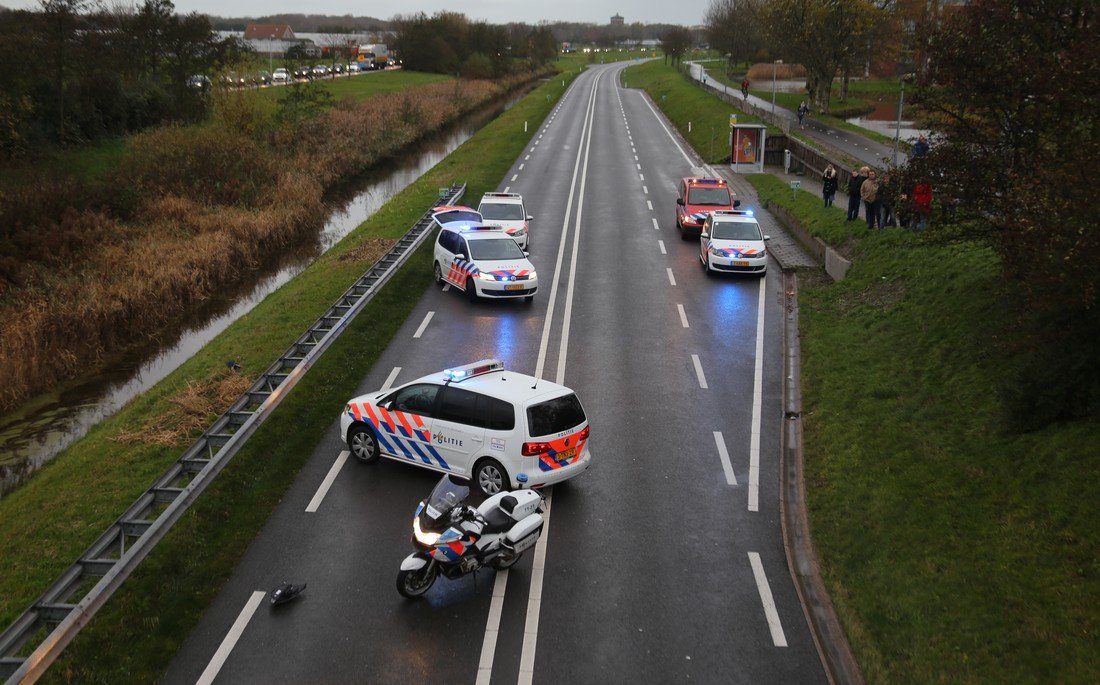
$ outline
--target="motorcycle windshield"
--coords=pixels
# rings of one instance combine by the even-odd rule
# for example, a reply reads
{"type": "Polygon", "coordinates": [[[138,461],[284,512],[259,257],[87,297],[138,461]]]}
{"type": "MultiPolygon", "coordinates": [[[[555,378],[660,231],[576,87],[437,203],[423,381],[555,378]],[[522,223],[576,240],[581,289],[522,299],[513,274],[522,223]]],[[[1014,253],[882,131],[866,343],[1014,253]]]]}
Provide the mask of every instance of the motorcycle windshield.
{"type": "Polygon", "coordinates": [[[465,501],[471,491],[466,481],[447,475],[442,478],[433,490],[429,498],[426,513],[434,520],[438,519],[465,501]]]}

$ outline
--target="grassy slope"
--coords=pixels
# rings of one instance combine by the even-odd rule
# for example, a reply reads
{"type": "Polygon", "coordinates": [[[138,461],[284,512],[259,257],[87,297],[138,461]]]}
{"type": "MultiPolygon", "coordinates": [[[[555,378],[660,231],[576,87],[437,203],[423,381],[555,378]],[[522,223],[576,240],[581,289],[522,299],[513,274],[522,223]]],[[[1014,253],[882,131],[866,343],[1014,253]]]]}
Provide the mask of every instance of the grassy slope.
{"type": "MultiPolygon", "coordinates": [[[[1003,318],[996,259],[988,250],[970,245],[932,245],[912,233],[886,230],[860,241],[846,281],[805,285],[800,296],[808,499],[813,533],[832,595],[869,682],[1100,682],[1097,605],[1100,600],[1100,485],[1092,470],[1100,450],[1100,424],[1065,424],[1024,436],[1005,433],[995,392],[1002,372],[995,339],[1003,318]]],[[[817,197],[801,190],[798,202],[770,175],[748,178],[765,194],[817,227],[844,226],[842,209],[823,210],[817,197]]]]}
{"type": "MultiPolygon", "coordinates": [[[[369,265],[339,261],[339,257],[370,237],[398,237],[431,205],[439,187],[455,180],[468,180],[471,198],[494,187],[528,140],[519,121],[543,119],[563,90],[560,79],[544,84],[390,202],[325,256],[238,321],[164,381],[93,430],[15,492],[0,501],[0,526],[6,532],[0,542],[0,624],[6,625],[124,509],[182,449],[123,445],[112,439],[123,429],[134,428],[168,408],[168,398],[189,380],[210,378],[221,370],[225,359],[240,353],[246,372],[260,372],[369,265]]],[[[172,652],[163,650],[182,639],[203,606],[195,597],[209,597],[218,579],[225,577],[325,429],[430,282],[429,250],[421,250],[398,280],[359,317],[351,332],[316,366],[277,413],[295,420],[270,420],[150,559],[71,647],[53,674],[78,680],[146,681],[155,679],[172,652]],[[145,616],[156,599],[159,618],[141,622],[134,615],[145,616]],[[179,601],[161,605],[166,588],[179,593],[179,601]],[[107,649],[104,645],[125,643],[129,649],[107,649]],[[142,634],[151,625],[159,625],[153,636],[142,634]]]]}
{"type": "MultiPolygon", "coordinates": [[[[842,107],[834,100],[836,104],[832,107],[833,115],[824,115],[811,112],[810,116],[839,129],[850,131],[884,144],[893,144],[893,138],[872,130],[848,122],[845,117],[852,117],[873,110],[872,102],[851,97],[842,107]]],[[[806,98],[806,94],[794,93],[775,93],[776,105],[793,111],[797,109],[801,101],[806,98]]],[[[769,101],[772,95],[770,90],[749,89],[751,94],[769,101]]],[[[901,140],[900,144],[908,149],[908,144],[901,140]]],[[[897,91],[895,90],[893,99],[897,100],[897,91]]],[[[837,93],[834,98],[839,97],[837,93]]],[[[867,91],[872,93],[877,91],[867,91]]]]}
{"type": "MultiPolygon", "coordinates": [[[[622,82],[629,87],[644,89],[696,151],[700,152],[708,162],[717,162],[729,157],[728,141],[731,106],[719,98],[693,85],[673,67],[659,59],[630,67],[623,73],[622,82]],[[688,121],[692,122],[692,132],[688,132],[688,121]]],[[[757,118],[739,113],[739,121],[743,123],[763,123],[757,118]]]]}
{"type": "MultiPolygon", "coordinates": [[[[856,263],[843,283],[805,286],[802,291],[802,343],[809,503],[814,537],[826,571],[826,579],[859,660],[871,682],[1099,682],[1100,664],[1097,654],[1100,541],[1100,481],[1089,470],[1100,451],[1100,425],[1064,424],[1030,435],[1007,435],[1001,428],[996,337],[1002,322],[995,260],[989,252],[972,247],[923,245],[916,236],[895,230],[867,235],[861,223],[845,223],[843,208],[823,209],[817,195],[800,190],[793,200],[789,186],[769,175],[749,176],[762,197],[789,207],[818,236],[853,253],[856,263]]],[[[677,107],[689,95],[668,89],[684,98],[654,99],[683,134],[688,118],[727,117],[729,105],[715,98],[677,107]]],[[[638,71],[657,68],[652,64],[630,69],[624,79],[638,81],[638,71]]]]}

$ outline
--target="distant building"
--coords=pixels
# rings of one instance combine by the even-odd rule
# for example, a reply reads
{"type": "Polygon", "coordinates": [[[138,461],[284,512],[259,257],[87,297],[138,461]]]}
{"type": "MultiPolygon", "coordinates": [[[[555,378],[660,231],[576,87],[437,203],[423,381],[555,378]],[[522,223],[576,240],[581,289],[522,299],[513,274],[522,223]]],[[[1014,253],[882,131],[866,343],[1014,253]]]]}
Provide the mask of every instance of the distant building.
{"type": "Polygon", "coordinates": [[[610,18],[610,25],[613,27],[624,27],[624,17],[618,14],[616,14],[610,18]]]}
{"type": "Polygon", "coordinates": [[[242,39],[258,53],[268,55],[283,54],[287,48],[300,42],[288,24],[257,24],[251,23],[246,26],[242,39]]]}

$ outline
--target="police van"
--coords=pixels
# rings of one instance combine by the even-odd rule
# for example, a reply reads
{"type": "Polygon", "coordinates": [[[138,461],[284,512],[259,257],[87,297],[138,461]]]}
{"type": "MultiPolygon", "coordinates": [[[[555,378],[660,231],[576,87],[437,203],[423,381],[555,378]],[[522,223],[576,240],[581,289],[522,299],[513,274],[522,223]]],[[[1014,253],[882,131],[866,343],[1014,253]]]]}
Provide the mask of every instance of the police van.
{"type": "Polygon", "coordinates": [[[489,359],[431,374],[394,389],[361,395],[348,402],[341,417],[341,434],[351,453],[361,462],[371,464],[383,457],[427,469],[467,477],[486,495],[521,487],[537,487],[555,484],[583,473],[591,464],[589,423],[577,395],[567,387],[505,369],[501,360],[489,359]]]}
{"type": "Polygon", "coordinates": [[[529,227],[533,217],[527,214],[522,196],[516,193],[488,192],[483,195],[477,210],[482,216],[485,224],[498,227],[515,240],[518,246],[523,250],[529,250],[529,227]]]}

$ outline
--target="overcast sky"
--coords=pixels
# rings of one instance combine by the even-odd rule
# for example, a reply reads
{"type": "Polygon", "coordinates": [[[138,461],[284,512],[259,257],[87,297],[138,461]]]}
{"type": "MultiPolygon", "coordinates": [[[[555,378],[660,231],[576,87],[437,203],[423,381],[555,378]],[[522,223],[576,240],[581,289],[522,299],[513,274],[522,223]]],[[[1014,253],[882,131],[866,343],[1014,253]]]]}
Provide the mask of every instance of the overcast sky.
{"type": "MultiPolygon", "coordinates": [[[[492,23],[523,22],[535,24],[541,21],[571,21],[607,25],[611,16],[617,13],[623,16],[627,23],[664,23],[688,25],[701,24],[709,0],[464,0],[458,3],[430,0],[319,0],[312,2],[291,0],[174,0],[178,12],[185,13],[193,11],[221,16],[260,16],[284,13],[372,16],[386,20],[397,14],[410,14],[422,11],[430,15],[442,10],[458,11],[473,19],[482,19],[492,23]]],[[[36,8],[40,6],[39,0],[0,0],[0,5],[12,8],[36,8]]],[[[106,0],[107,5],[115,4],[115,0],[106,0]]]]}

